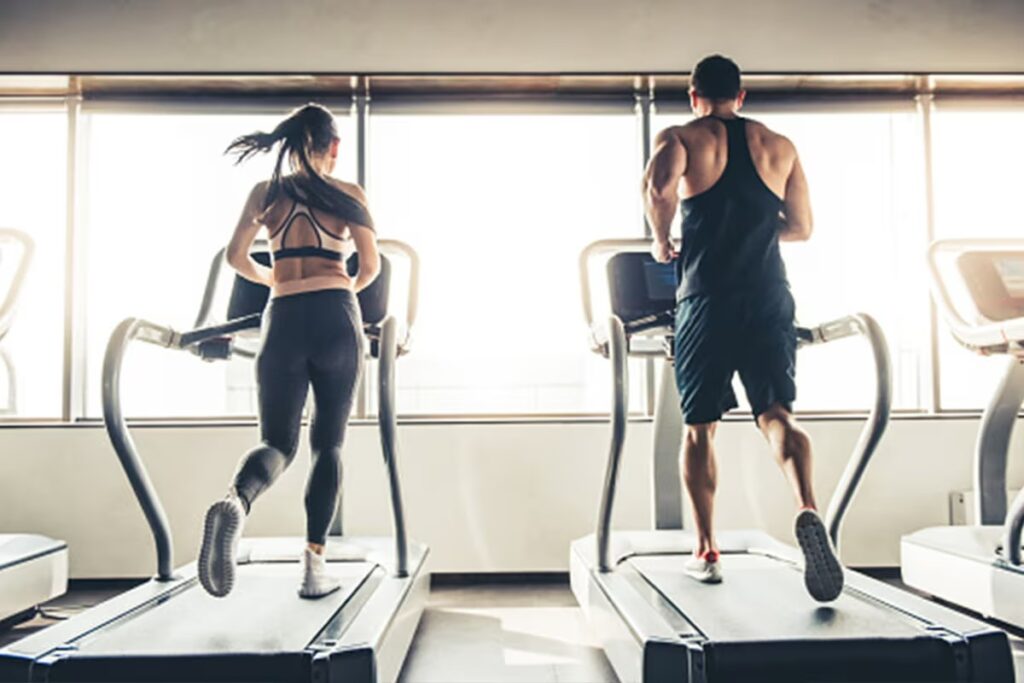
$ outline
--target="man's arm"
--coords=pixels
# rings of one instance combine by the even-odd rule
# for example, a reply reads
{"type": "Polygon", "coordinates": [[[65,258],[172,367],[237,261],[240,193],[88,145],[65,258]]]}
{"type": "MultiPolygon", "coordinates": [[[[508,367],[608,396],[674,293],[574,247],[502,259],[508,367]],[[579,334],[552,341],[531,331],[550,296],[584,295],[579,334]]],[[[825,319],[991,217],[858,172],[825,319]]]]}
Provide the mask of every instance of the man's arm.
{"type": "Polygon", "coordinates": [[[813,230],[813,222],[810,203],[808,183],[798,156],[794,147],[794,163],[786,184],[784,202],[784,206],[779,235],[779,239],[783,241],[805,241],[809,239],[813,230]]]}
{"type": "Polygon", "coordinates": [[[255,261],[250,254],[250,248],[262,226],[259,220],[265,190],[265,186],[261,183],[254,186],[247,200],[226,251],[226,260],[241,276],[250,281],[272,287],[272,270],[255,261]]]}
{"type": "Polygon", "coordinates": [[[645,212],[654,237],[653,255],[660,262],[669,262],[673,256],[670,239],[670,228],[676,212],[678,201],[678,186],[686,170],[687,158],[686,150],[679,137],[670,129],[665,129],[658,134],[655,140],[655,149],[644,175],[643,190],[645,212]]]}

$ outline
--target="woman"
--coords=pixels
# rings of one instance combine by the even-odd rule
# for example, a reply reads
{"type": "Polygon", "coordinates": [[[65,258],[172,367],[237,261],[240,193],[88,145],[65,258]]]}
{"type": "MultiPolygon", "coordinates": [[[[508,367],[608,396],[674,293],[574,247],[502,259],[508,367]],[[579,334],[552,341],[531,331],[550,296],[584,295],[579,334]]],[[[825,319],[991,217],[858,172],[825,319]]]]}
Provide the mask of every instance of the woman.
{"type": "Polygon", "coordinates": [[[321,597],[339,588],[340,582],[326,573],[324,555],[327,532],[336,509],[341,474],[340,449],[363,364],[362,320],[356,294],[374,281],[380,267],[373,224],[362,188],[330,177],[338,158],[339,140],[332,114],[320,105],[309,104],[294,111],[270,133],[256,133],[238,138],[227,149],[242,161],[255,154],[278,148],[276,167],[270,180],[257,184],[251,192],[226,252],[229,264],[246,279],[270,287],[273,295],[263,317],[262,345],[256,360],[261,443],[242,458],[227,496],[208,508],[197,568],[201,584],[213,596],[224,597],[234,585],[234,557],[245,519],[256,498],[272,484],[294,458],[308,386],[312,385],[315,407],[310,433],[313,461],[305,493],[307,533],[299,595],[309,598],[321,597]],[[272,268],[259,264],[250,255],[251,244],[265,227],[273,250],[272,268]],[[353,244],[359,258],[358,275],[350,277],[345,266],[353,244]],[[287,157],[291,173],[283,176],[282,165],[287,157]]]}

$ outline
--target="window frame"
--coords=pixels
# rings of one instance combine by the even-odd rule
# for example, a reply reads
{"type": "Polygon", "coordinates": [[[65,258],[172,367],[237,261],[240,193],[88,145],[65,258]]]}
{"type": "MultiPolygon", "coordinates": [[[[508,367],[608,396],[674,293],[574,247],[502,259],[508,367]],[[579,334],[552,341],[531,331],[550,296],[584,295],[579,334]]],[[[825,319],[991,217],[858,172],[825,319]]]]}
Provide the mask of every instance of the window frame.
{"type": "MultiPolygon", "coordinates": [[[[81,215],[80,179],[89,157],[79,131],[82,113],[109,111],[210,114],[279,112],[282,106],[295,106],[315,98],[338,110],[346,108],[356,119],[357,180],[366,183],[367,139],[372,133],[371,107],[426,114],[440,110],[466,112],[579,110],[598,112],[611,107],[632,106],[639,121],[640,158],[649,159],[653,114],[687,110],[684,74],[636,76],[631,96],[616,79],[612,94],[566,91],[524,97],[521,89],[501,90],[501,78],[513,78],[512,74],[496,75],[493,83],[476,92],[448,92],[443,86],[444,79],[468,78],[453,73],[423,76],[432,80],[440,95],[429,93],[430,85],[408,93],[382,93],[374,98],[373,76],[351,76],[351,86],[329,91],[279,86],[290,78],[284,75],[251,92],[192,93],[185,84],[171,93],[83,92],[79,78],[61,79],[61,90],[23,95],[0,94],[0,111],[63,110],[68,121],[66,238],[65,263],[63,380],[60,417],[44,418],[13,416],[0,419],[0,428],[34,425],[90,425],[101,419],[85,415],[85,302],[81,295],[85,272],[85,232],[81,215]],[[671,83],[659,98],[658,83],[671,83]]],[[[934,165],[932,117],[937,107],[983,111],[1024,108],[1024,81],[1008,77],[1006,85],[983,76],[944,80],[943,75],[888,78],[752,74],[750,81],[770,84],[755,88],[746,110],[778,112],[850,111],[892,108],[895,102],[916,108],[924,133],[925,206],[929,242],[935,235],[934,165]],[[844,77],[858,83],[854,89],[844,84],[844,77]]],[[[931,401],[919,408],[894,410],[896,419],[944,418],[957,419],[980,414],[982,410],[944,409],[940,393],[941,363],[937,345],[943,326],[929,300],[931,401]]],[[[450,424],[500,422],[601,422],[604,413],[530,414],[451,414],[400,416],[404,423],[450,424]]],[[[131,422],[148,425],[252,425],[256,416],[134,417],[131,422]]],[[[648,362],[643,382],[646,410],[630,419],[648,421],[653,413],[654,360],[648,362]]],[[[868,411],[820,411],[798,410],[801,419],[856,419],[868,411]]],[[[373,403],[369,381],[361,389],[353,422],[373,421],[366,407],[373,403]]],[[[749,420],[747,414],[726,415],[725,421],[749,420]]],[[[140,83],[162,77],[131,77],[140,83]]]]}

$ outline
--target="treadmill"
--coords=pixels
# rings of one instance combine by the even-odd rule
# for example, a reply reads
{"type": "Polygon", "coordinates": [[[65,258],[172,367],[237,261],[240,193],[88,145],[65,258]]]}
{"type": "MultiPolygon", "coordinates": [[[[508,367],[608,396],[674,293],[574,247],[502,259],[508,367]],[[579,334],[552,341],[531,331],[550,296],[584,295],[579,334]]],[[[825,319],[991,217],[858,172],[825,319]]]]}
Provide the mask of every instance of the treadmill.
{"type": "MultiPolygon", "coordinates": [[[[727,571],[722,584],[703,585],[685,576],[681,566],[694,547],[695,535],[683,529],[683,499],[679,468],[682,423],[671,360],[675,286],[674,265],[656,263],[649,254],[649,240],[604,240],[589,245],[580,256],[584,314],[591,327],[593,349],[610,359],[613,373],[612,435],[596,533],[573,542],[570,553],[571,588],[621,682],[707,683],[752,681],[819,682],[914,681],[1013,682],[1014,675],[1008,636],[996,628],[848,569],[844,591],[837,600],[826,605],[814,602],[804,587],[799,550],[756,530],[723,531],[718,536],[727,571]],[[628,358],[661,359],[661,380],[655,413],[653,504],[654,531],[611,531],[618,474],[627,425],[628,358]],[[590,291],[592,262],[607,256],[610,309],[607,326],[596,325],[590,291]]],[[[860,313],[797,332],[802,345],[829,343],[850,336],[864,336],[874,356],[877,387],[876,399],[850,461],[827,510],[826,524],[834,543],[839,541],[842,520],[887,424],[890,407],[890,374],[887,348],[880,328],[871,317],[860,313]]]]}
{"type": "Polygon", "coordinates": [[[1021,533],[1024,526],[1024,491],[1008,505],[1007,472],[1011,436],[1024,400],[1024,240],[994,240],[962,239],[934,242],[929,251],[933,297],[958,343],[979,354],[1006,356],[1004,374],[982,416],[974,452],[975,525],[926,528],[903,537],[901,545],[902,579],[910,586],[993,619],[1024,629],[1024,568],[1022,564],[1021,533]]]}
{"type": "MultiPolygon", "coordinates": [[[[34,616],[39,605],[66,592],[68,580],[68,548],[66,542],[37,534],[17,533],[0,533],[0,628],[6,627],[34,616]]],[[[13,270],[0,308],[0,345],[11,329],[20,295],[34,254],[34,241],[26,232],[10,228],[0,228],[0,265],[13,270]]],[[[14,364],[6,348],[0,346],[0,359],[7,374],[7,391],[6,402],[0,409],[0,415],[13,415],[17,413],[17,382],[14,364]]]]}
{"type": "MultiPolygon", "coordinates": [[[[157,575],[151,580],[66,621],[0,649],[0,681],[271,681],[390,682],[397,678],[427,599],[429,577],[424,568],[428,548],[406,539],[397,465],[394,360],[409,349],[409,331],[416,314],[418,260],[414,250],[400,242],[381,240],[381,275],[359,295],[370,355],[379,362],[379,429],[389,485],[394,537],[360,538],[341,535],[340,504],[327,547],[328,569],[343,579],[342,589],[318,600],[303,600],[295,594],[303,538],[241,539],[236,587],[227,598],[211,598],[198,584],[195,562],[173,570],[171,532],[159,498],[133,442],[122,414],[119,390],[121,364],[127,347],[136,340],[193,353],[206,360],[255,355],[255,344],[243,334],[257,330],[270,290],[235,276],[226,323],[208,324],[224,259],[223,249],[214,260],[195,329],[181,332],[133,317],[118,324],[109,342],[103,368],[104,419],[112,444],[153,534],[156,546],[157,575]],[[405,259],[410,280],[404,330],[389,312],[392,260],[396,258],[405,259]]],[[[270,254],[262,250],[253,257],[267,265],[270,254]]],[[[357,255],[348,264],[351,273],[357,271],[357,255]]]]}

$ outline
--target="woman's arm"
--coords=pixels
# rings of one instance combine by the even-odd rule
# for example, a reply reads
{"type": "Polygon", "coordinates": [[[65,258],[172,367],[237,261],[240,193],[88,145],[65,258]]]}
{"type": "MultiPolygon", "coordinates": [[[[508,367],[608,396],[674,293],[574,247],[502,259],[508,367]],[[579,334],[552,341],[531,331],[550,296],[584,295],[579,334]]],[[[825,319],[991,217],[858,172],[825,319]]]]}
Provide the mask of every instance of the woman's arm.
{"type": "Polygon", "coordinates": [[[249,253],[259,231],[263,227],[259,220],[266,191],[266,183],[258,183],[250,193],[226,250],[226,260],[243,278],[269,287],[273,285],[272,269],[256,262],[249,253]]]}
{"type": "Polygon", "coordinates": [[[361,226],[350,224],[349,229],[355,243],[359,261],[359,267],[354,284],[354,290],[358,293],[370,285],[377,277],[381,269],[376,234],[374,230],[361,226]]]}
{"type": "MultiPolygon", "coordinates": [[[[349,223],[349,229],[353,239],[359,259],[359,269],[354,282],[354,290],[358,293],[370,285],[376,278],[380,271],[380,260],[377,242],[377,237],[374,229],[354,223],[349,223]]],[[[368,208],[368,200],[362,187],[355,183],[349,183],[332,178],[340,189],[354,198],[364,206],[368,208]]]]}

